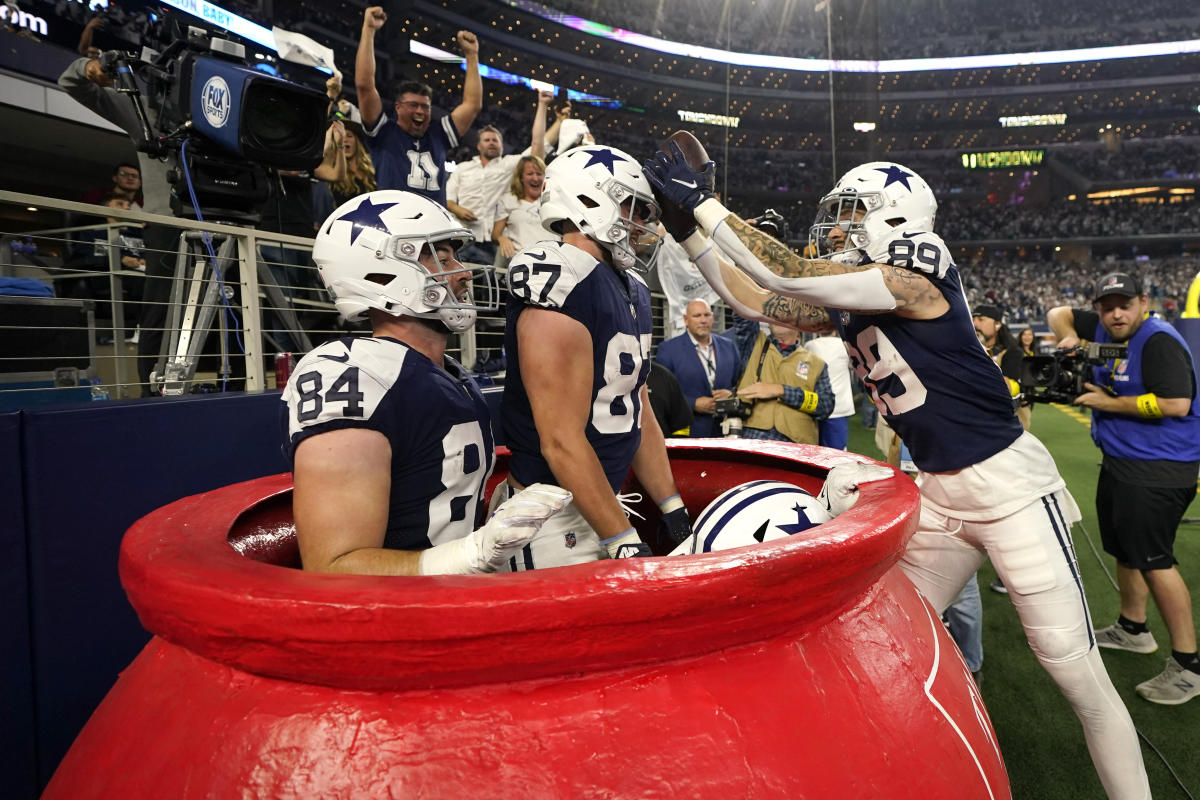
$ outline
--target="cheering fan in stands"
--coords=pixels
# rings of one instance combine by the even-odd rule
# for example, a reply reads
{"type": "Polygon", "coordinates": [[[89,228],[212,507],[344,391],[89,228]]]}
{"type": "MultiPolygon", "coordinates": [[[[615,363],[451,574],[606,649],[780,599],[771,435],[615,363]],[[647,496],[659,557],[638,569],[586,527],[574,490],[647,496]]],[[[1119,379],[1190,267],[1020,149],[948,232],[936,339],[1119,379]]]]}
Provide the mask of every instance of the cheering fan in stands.
{"type": "Polygon", "coordinates": [[[432,88],[415,80],[400,83],[394,104],[395,118],[384,113],[381,97],[375,84],[374,34],[386,23],[387,15],[380,6],[365,9],[356,62],[355,79],[363,125],[369,139],[380,188],[408,190],[430,198],[444,205],[446,198],[446,174],[444,168],[448,153],[458,145],[460,137],[470,128],[482,106],[482,85],[479,73],[478,42],[474,34],[467,31],[458,31],[457,42],[465,57],[467,67],[461,103],[434,126],[432,112],[432,88]]]}

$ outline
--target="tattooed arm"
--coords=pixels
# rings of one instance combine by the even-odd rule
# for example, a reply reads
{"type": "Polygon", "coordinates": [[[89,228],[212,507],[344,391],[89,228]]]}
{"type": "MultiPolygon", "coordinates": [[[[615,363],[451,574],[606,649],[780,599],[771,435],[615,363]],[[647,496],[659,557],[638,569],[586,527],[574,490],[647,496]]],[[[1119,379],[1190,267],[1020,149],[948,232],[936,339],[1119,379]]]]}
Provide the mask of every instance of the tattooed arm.
{"type": "Polygon", "coordinates": [[[720,257],[710,241],[699,232],[695,232],[682,243],[690,258],[717,293],[734,311],[744,318],[767,323],[775,322],[802,330],[823,332],[832,328],[828,314],[823,308],[765,290],[727,261],[720,257]]]}
{"type": "Polygon", "coordinates": [[[710,200],[697,209],[696,217],[703,227],[712,231],[713,238],[734,260],[737,266],[758,284],[776,295],[797,299],[812,305],[852,310],[861,313],[893,312],[902,317],[917,319],[937,318],[948,310],[949,304],[933,284],[921,274],[906,268],[875,264],[853,266],[822,259],[804,259],[776,240],[720,207],[718,201],[710,200]]]}

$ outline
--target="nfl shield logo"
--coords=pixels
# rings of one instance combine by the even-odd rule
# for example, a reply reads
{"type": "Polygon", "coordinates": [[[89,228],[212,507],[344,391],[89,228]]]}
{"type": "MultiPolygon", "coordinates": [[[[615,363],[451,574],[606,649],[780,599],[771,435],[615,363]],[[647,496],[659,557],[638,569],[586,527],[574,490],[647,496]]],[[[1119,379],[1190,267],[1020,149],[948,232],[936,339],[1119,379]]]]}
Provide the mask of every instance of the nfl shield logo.
{"type": "Polygon", "coordinates": [[[567,548],[574,548],[576,545],[576,534],[573,532],[569,532],[564,535],[564,543],[567,548]]]}

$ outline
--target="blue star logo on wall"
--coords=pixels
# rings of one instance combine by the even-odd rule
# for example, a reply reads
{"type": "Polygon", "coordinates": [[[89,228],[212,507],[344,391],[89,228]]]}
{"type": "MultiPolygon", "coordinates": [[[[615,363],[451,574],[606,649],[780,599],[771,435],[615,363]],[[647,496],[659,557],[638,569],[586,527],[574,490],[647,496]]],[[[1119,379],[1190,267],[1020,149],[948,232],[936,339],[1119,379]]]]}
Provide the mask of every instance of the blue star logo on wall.
{"type": "Polygon", "coordinates": [[[887,177],[884,186],[886,188],[894,183],[900,183],[911,192],[913,188],[908,184],[908,179],[916,177],[913,173],[908,172],[895,164],[886,168],[875,168],[876,170],[884,173],[887,177]]]}
{"type": "Polygon", "coordinates": [[[364,197],[358,207],[337,219],[353,222],[350,239],[350,244],[354,243],[364,228],[372,228],[380,230],[386,233],[390,232],[381,218],[382,213],[397,203],[389,203],[373,204],[370,197],[364,197]]]}
{"type": "Polygon", "coordinates": [[[797,522],[792,524],[781,524],[777,527],[789,536],[811,528],[814,524],[807,516],[804,509],[797,503],[792,509],[797,513],[797,522]]]}
{"type": "Polygon", "coordinates": [[[605,166],[609,172],[615,174],[614,165],[617,161],[624,161],[629,160],[609,149],[601,149],[589,150],[583,151],[589,156],[589,160],[584,166],[585,169],[596,164],[601,164],[605,166]]]}

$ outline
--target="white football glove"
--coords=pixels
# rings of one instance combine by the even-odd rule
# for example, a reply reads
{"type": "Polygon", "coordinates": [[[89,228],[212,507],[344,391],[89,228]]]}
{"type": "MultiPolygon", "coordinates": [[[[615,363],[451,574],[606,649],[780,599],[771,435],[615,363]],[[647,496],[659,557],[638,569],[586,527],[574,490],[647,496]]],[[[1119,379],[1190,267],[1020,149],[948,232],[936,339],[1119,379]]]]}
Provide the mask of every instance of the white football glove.
{"type": "Polygon", "coordinates": [[[893,472],[890,468],[878,465],[848,462],[836,464],[830,470],[817,499],[825,506],[831,516],[836,517],[853,506],[859,497],[858,488],[862,484],[892,477],[893,472]]]}
{"type": "Polygon", "coordinates": [[[418,564],[419,573],[423,575],[448,574],[471,574],[495,572],[505,564],[514,553],[534,538],[546,520],[563,509],[573,498],[572,493],[559,487],[538,483],[525,488],[503,503],[483,526],[462,538],[435,546],[422,552],[418,564]]]}

